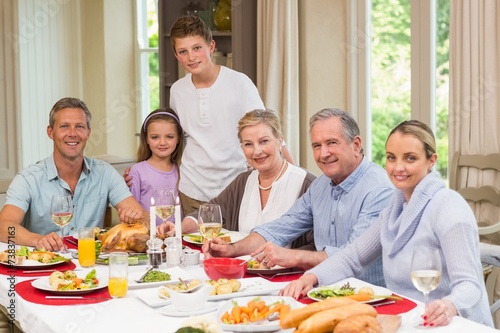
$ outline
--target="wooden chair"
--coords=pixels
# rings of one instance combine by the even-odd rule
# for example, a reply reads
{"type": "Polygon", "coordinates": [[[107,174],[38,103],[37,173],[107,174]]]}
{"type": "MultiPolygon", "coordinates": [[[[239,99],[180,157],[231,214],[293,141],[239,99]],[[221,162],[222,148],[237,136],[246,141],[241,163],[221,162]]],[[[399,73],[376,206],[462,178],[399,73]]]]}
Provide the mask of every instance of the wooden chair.
{"type": "MultiPolygon", "coordinates": [[[[450,188],[455,190],[463,196],[470,203],[488,202],[495,206],[500,210],[500,190],[494,186],[488,185],[477,187],[460,187],[460,168],[474,168],[480,170],[495,170],[500,173],[500,154],[478,155],[461,155],[458,151],[453,157],[450,169],[450,188]]],[[[489,244],[481,243],[481,255],[483,263],[483,272],[485,277],[486,285],[492,313],[496,312],[500,307],[500,299],[495,303],[493,299],[495,283],[500,271],[500,246],[495,242],[494,237],[488,237],[497,233],[500,231],[500,219],[494,223],[482,221],[478,221],[479,235],[489,239],[493,239],[493,244],[489,244]]]]}

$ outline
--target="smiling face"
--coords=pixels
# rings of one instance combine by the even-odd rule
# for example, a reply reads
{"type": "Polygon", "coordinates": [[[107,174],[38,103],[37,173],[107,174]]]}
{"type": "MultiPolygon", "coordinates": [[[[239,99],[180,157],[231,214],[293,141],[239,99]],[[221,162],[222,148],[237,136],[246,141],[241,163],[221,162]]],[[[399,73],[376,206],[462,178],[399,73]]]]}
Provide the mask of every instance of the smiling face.
{"type": "Polygon", "coordinates": [[[402,191],[408,202],[415,188],[422,179],[430,172],[436,161],[438,155],[434,154],[427,158],[423,142],[413,135],[394,132],[388,139],[386,145],[386,170],[389,177],[396,188],[402,191]]]}
{"type": "Polygon", "coordinates": [[[279,170],[283,163],[283,159],[280,153],[281,140],[274,136],[271,126],[264,123],[261,123],[253,126],[247,126],[240,131],[241,141],[241,146],[244,154],[249,164],[260,173],[266,173],[273,174],[277,169],[279,170]]]}
{"type": "Polygon", "coordinates": [[[54,141],[54,156],[56,160],[60,158],[70,160],[77,160],[83,158],[83,155],[87,140],[89,139],[91,130],[87,125],[87,119],[83,110],[78,108],[66,108],[58,111],[55,115],[55,119],[53,127],[47,126],[47,135],[54,141]]]}
{"type": "Polygon", "coordinates": [[[356,168],[360,164],[362,159],[361,148],[361,138],[356,135],[351,143],[347,141],[342,128],[340,117],[331,117],[326,119],[315,122],[310,131],[311,143],[315,160],[318,166],[324,174],[332,180],[337,185],[347,178],[356,168]]]}
{"type": "Polygon", "coordinates": [[[177,133],[177,129],[176,125],[173,121],[163,120],[153,120],[148,124],[147,129],[147,143],[150,148],[152,152],[153,157],[161,159],[170,158],[176,147],[179,142],[179,137],[177,133]]]}
{"type": "Polygon", "coordinates": [[[211,60],[211,55],[215,49],[215,41],[212,40],[209,44],[200,36],[190,36],[182,38],[177,38],[175,41],[175,55],[178,61],[180,62],[184,69],[194,75],[200,74],[205,68],[214,66],[211,60]]]}

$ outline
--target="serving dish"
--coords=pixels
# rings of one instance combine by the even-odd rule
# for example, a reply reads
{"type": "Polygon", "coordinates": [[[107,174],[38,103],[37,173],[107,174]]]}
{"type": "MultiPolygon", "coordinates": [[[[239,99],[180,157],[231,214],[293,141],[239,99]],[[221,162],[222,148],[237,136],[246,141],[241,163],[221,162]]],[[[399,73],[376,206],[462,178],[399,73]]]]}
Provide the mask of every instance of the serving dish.
{"type": "Polygon", "coordinates": [[[145,288],[149,288],[162,286],[168,283],[175,282],[179,282],[179,278],[182,278],[184,280],[188,280],[193,277],[188,273],[179,267],[171,267],[173,268],[162,269],[164,268],[154,269],[170,274],[170,280],[154,282],[137,282],[141,277],[147,270],[146,269],[136,272],[129,272],[128,285],[129,290],[145,288]]]}
{"type": "MultiPolygon", "coordinates": [[[[217,312],[217,320],[222,330],[233,332],[271,332],[280,330],[280,324],[279,320],[273,321],[266,321],[253,324],[252,323],[246,324],[225,324],[221,319],[225,312],[233,308],[235,304],[242,305],[248,304],[251,300],[255,298],[253,295],[248,297],[242,297],[229,300],[222,304],[217,312]]],[[[283,301],[293,309],[305,306],[305,305],[298,302],[293,297],[275,296],[260,296],[259,299],[264,301],[267,305],[278,302],[283,301]]]]}
{"type": "MultiPolygon", "coordinates": [[[[261,277],[257,277],[253,278],[249,278],[239,279],[241,286],[239,291],[228,294],[216,295],[208,295],[208,301],[215,301],[230,300],[236,297],[267,295],[277,291],[281,288],[275,284],[261,277]]],[[[158,307],[170,304],[170,300],[161,295],[160,290],[165,287],[159,287],[161,288],[152,289],[138,290],[134,292],[135,296],[151,307],[158,307]]],[[[175,281],[170,282],[175,284],[175,281]]]]}

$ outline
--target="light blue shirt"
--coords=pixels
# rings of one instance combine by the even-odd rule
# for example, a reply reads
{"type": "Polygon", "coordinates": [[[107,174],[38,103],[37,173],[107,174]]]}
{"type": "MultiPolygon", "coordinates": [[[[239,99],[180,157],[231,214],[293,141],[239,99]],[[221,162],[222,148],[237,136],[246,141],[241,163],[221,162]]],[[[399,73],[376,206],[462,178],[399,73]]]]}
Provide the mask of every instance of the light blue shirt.
{"type": "MultiPolygon", "coordinates": [[[[51,199],[54,194],[72,194],[69,185],[63,180],[59,178],[52,154],[51,156],[35,164],[31,165],[17,174],[8,188],[6,199],[6,203],[16,206],[26,212],[21,226],[33,232],[44,235],[54,231],[60,233],[60,227],[53,223],[50,216],[50,209],[51,199]]],[[[65,235],[75,234],[79,227],[89,227],[98,226],[102,227],[106,209],[109,202],[114,206],[131,195],[129,190],[121,175],[108,163],[91,158],[84,157],[83,169],[73,195],[74,213],[72,220],[64,229],[65,235]]]]}
{"type": "MultiPolygon", "coordinates": [[[[279,245],[284,246],[301,234],[313,227],[315,247],[319,251],[323,251],[330,257],[355,239],[376,220],[381,211],[388,206],[393,190],[393,186],[383,168],[363,158],[359,166],[341,183],[337,185],[333,184],[330,178],[323,175],[317,178],[311,185],[305,194],[295,202],[293,206],[280,218],[251,230],[263,236],[267,240],[279,245]]],[[[371,283],[384,286],[381,257],[366,268],[359,278],[371,283]]]]}

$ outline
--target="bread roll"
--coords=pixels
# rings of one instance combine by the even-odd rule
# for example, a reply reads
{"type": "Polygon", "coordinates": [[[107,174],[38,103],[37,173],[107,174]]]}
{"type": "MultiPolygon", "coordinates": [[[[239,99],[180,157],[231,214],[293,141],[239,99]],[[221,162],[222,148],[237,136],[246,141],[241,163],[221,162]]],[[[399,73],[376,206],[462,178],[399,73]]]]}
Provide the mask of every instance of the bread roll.
{"type": "Polygon", "coordinates": [[[382,327],[375,317],[364,315],[354,316],[348,318],[341,321],[335,326],[334,333],[382,333],[382,327]]]}
{"type": "Polygon", "coordinates": [[[302,321],[295,332],[296,333],[300,333],[313,332],[317,333],[326,332],[332,332],[338,323],[343,320],[352,316],[367,315],[374,317],[376,317],[377,313],[373,307],[367,304],[361,303],[355,303],[319,312],[302,321]]]}
{"type": "Polygon", "coordinates": [[[287,315],[280,319],[280,325],[282,329],[287,329],[299,326],[300,323],[312,315],[321,311],[326,310],[345,305],[357,303],[357,301],[351,299],[338,297],[340,298],[331,298],[310,304],[302,308],[294,309],[290,311],[287,315]]]}

